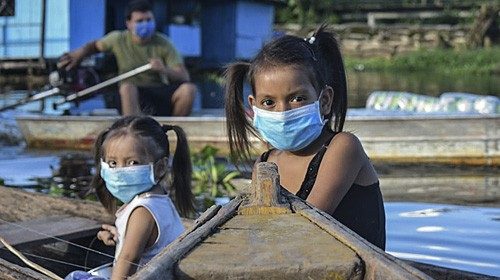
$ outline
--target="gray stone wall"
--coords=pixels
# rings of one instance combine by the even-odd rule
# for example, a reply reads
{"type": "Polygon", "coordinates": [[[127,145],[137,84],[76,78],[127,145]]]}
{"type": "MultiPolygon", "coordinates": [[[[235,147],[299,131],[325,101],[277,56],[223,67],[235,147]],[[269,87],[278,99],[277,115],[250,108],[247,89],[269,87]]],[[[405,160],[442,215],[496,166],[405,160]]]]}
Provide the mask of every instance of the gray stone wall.
{"type": "MultiPolygon", "coordinates": [[[[452,25],[428,25],[424,26],[414,25],[379,25],[375,27],[371,27],[367,24],[359,23],[345,24],[331,26],[336,32],[341,43],[344,54],[360,57],[370,57],[377,56],[390,57],[395,55],[420,49],[441,47],[462,49],[466,47],[466,36],[470,30],[470,26],[452,25]]],[[[297,25],[289,24],[285,26],[276,26],[276,30],[290,34],[294,34],[305,37],[312,33],[314,27],[301,28],[297,25]]],[[[491,43],[485,42],[485,46],[491,43]]]]}

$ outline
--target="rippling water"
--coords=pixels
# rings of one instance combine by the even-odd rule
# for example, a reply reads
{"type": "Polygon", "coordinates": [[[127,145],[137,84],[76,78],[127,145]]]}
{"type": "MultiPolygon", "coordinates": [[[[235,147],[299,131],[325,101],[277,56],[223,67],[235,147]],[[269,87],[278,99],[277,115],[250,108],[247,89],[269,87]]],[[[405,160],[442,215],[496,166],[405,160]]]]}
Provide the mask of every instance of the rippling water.
{"type": "Polygon", "coordinates": [[[387,252],[397,257],[435,265],[469,271],[496,276],[500,276],[500,208],[491,208],[420,203],[402,202],[392,202],[385,205],[387,220],[387,252]]]}

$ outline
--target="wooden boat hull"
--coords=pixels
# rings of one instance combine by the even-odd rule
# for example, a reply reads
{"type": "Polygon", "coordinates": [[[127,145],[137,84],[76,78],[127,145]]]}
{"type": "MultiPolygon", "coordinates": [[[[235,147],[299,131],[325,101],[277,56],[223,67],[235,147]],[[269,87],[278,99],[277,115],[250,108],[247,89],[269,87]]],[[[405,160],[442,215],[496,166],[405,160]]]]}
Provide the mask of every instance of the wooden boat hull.
{"type": "MultiPolygon", "coordinates": [[[[418,115],[398,116],[348,116],[345,125],[344,131],[352,132],[359,137],[367,153],[372,160],[408,163],[438,163],[484,165],[500,165],[500,115],[483,116],[475,115],[442,116],[434,115],[418,115]]],[[[82,116],[25,116],[15,118],[29,148],[56,149],[71,149],[90,150],[98,133],[115,121],[118,117],[82,116]]],[[[224,117],[157,117],[158,122],[179,125],[185,130],[192,150],[196,151],[208,144],[217,147],[222,155],[228,154],[227,136],[224,117]]],[[[266,145],[256,138],[253,141],[256,155],[266,149],[266,145]]]]}
{"type": "MultiPolygon", "coordinates": [[[[105,212],[100,204],[96,202],[59,198],[2,187],[0,187],[0,200],[9,201],[16,201],[16,203],[11,203],[0,212],[2,218],[13,222],[16,221],[16,225],[22,225],[27,226],[31,229],[35,229],[33,225],[46,227],[55,232],[65,239],[70,239],[75,242],[74,236],[87,238],[77,242],[87,248],[95,235],[89,227],[95,230],[99,227],[91,219],[102,222],[111,223],[111,216],[101,221],[105,212]],[[79,214],[88,219],[77,218],[82,222],[77,228],[72,223],[71,227],[81,229],[74,232],[72,238],[67,234],[61,233],[57,228],[53,229],[40,222],[41,218],[47,221],[54,218],[44,217],[63,213],[73,215],[79,214]],[[26,204],[36,209],[44,209],[41,211],[25,211],[26,204]]],[[[5,229],[0,234],[19,249],[23,249],[46,248],[42,250],[36,250],[37,254],[59,260],[70,261],[68,255],[55,255],[48,250],[54,246],[45,247],[39,244],[46,244],[54,242],[44,235],[34,236],[29,240],[20,237],[24,234],[27,238],[31,233],[12,225],[0,224],[0,228],[5,229]]],[[[14,279],[27,279],[48,280],[48,277],[21,265],[20,261],[5,250],[3,252],[0,257],[0,275],[14,279]]],[[[497,279],[494,277],[409,261],[403,261],[436,279],[497,279]]],[[[214,220],[215,224],[209,225],[205,222],[217,215],[220,216],[228,212],[227,208],[238,207],[235,201],[224,207],[217,206],[208,211],[194,223],[190,220],[184,220],[185,227],[191,228],[182,235],[184,239],[202,226],[206,230],[224,220],[214,220]]],[[[91,253],[87,258],[85,253],[75,247],[71,256],[71,262],[78,263],[86,263],[87,267],[92,267],[98,263],[102,264],[110,260],[106,257],[91,253]]],[[[50,261],[40,263],[44,267],[59,274],[64,277],[66,267],[61,267],[50,261]]],[[[111,254],[100,242],[93,242],[92,248],[111,254]]],[[[58,219],[55,223],[63,223],[65,219],[58,219]]],[[[55,246],[56,251],[60,254],[60,247],[55,246]]],[[[307,207],[309,212],[315,212],[307,207]]],[[[296,203],[294,207],[298,207],[296,203]]]]}
{"type": "Polygon", "coordinates": [[[256,168],[252,189],[223,206],[213,206],[205,212],[180,236],[129,279],[298,279],[467,279],[496,279],[495,277],[397,259],[368,242],[327,214],[279,187],[279,177],[276,166],[272,163],[259,163],[256,168]]]}

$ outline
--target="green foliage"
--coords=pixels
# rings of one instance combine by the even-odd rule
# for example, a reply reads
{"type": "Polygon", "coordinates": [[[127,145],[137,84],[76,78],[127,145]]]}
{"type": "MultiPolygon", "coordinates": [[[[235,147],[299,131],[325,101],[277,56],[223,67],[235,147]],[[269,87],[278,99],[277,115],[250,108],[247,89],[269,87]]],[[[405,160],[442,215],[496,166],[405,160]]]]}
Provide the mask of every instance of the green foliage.
{"type": "Polygon", "coordinates": [[[194,188],[193,191],[195,195],[206,195],[212,198],[223,196],[233,196],[236,194],[235,187],[230,181],[241,174],[237,171],[229,171],[225,164],[216,162],[216,156],[218,149],[212,146],[206,145],[200,152],[193,155],[192,160],[194,168],[193,173],[194,188]]]}
{"type": "Polygon", "coordinates": [[[2,178],[0,178],[0,185],[4,186],[5,184],[5,180],[2,178]]]}
{"type": "MultiPolygon", "coordinates": [[[[396,1],[338,0],[286,0],[286,5],[278,6],[276,13],[276,23],[280,24],[289,23],[299,24],[303,27],[309,24],[328,23],[333,24],[352,21],[354,19],[359,21],[359,15],[363,13],[363,9],[370,9],[395,10],[409,8],[422,8],[435,6],[442,7],[443,5],[442,1],[420,1],[422,0],[410,1],[402,0],[396,1]],[[347,14],[351,14],[351,17],[344,17],[342,20],[341,13],[347,14]]],[[[402,17],[398,19],[382,19],[378,22],[392,24],[397,23],[420,24],[472,24],[474,17],[472,16],[465,17],[461,14],[462,10],[460,7],[470,5],[479,8],[482,3],[491,3],[498,0],[467,0],[463,1],[455,0],[444,2],[444,9],[439,16],[432,18],[416,18],[402,17]]]]}
{"type": "Polygon", "coordinates": [[[48,194],[52,196],[61,197],[76,197],[76,195],[75,191],[68,188],[65,188],[63,185],[58,183],[53,180],[53,178],[36,177],[31,179],[32,180],[36,182],[36,186],[35,189],[40,192],[48,194]]]}
{"type": "Polygon", "coordinates": [[[339,17],[328,8],[331,6],[331,0],[288,0],[286,6],[277,9],[276,16],[276,23],[297,23],[303,26],[312,23],[320,23],[324,22],[333,23],[339,23],[339,17]]]}
{"type": "Polygon", "coordinates": [[[416,71],[437,72],[449,74],[461,74],[486,75],[494,73],[500,66],[500,48],[496,47],[489,49],[465,50],[437,49],[420,50],[406,54],[398,55],[390,59],[381,57],[367,58],[360,58],[346,57],[345,62],[346,68],[351,70],[384,71],[416,71]]]}

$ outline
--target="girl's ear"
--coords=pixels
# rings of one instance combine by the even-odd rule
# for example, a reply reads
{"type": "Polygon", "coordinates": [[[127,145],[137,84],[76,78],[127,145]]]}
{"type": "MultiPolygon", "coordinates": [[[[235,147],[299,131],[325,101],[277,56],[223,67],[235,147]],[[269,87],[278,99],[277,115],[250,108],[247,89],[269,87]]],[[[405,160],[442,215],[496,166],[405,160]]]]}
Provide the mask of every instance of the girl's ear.
{"type": "Polygon", "coordinates": [[[168,168],[168,159],[167,157],[163,157],[155,163],[153,167],[154,171],[155,181],[157,182],[165,177],[166,172],[167,174],[168,168]]]}
{"type": "Polygon", "coordinates": [[[321,96],[320,105],[321,115],[325,116],[331,113],[334,94],[333,88],[330,86],[326,86],[323,90],[323,92],[321,96]]]}
{"type": "Polygon", "coordinates": [[[254,106],[255,98],[251,93],[248,97],[248,103],[251,105],[249,106],[254,106]]]}

